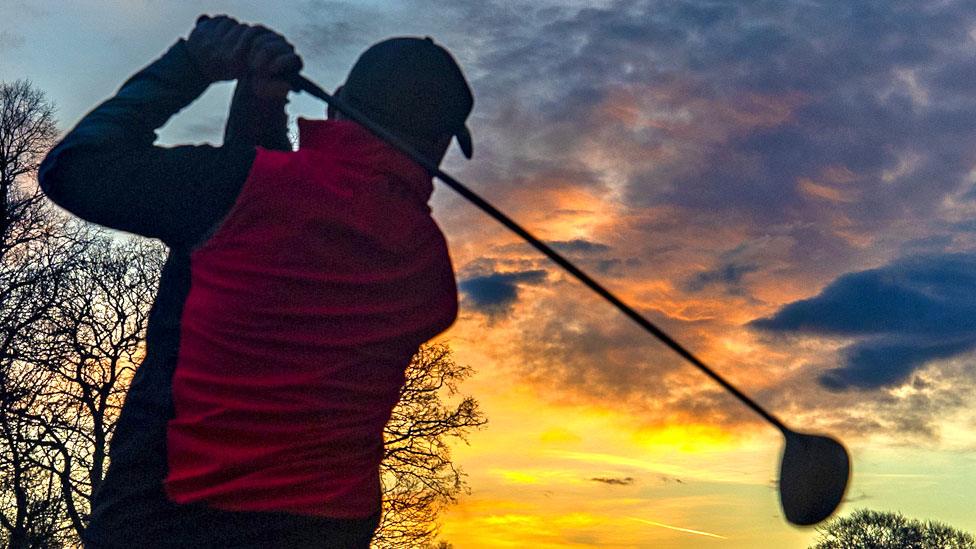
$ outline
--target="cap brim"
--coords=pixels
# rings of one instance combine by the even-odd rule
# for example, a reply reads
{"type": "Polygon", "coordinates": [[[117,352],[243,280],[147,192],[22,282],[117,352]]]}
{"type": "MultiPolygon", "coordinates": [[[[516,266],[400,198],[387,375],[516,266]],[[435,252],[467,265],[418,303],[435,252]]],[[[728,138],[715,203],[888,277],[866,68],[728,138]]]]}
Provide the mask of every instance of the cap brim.
{"type": "Polygon", "coordinates": [[[473,147],[471,135],[469,129],[465,126],[463,126],[454,134],[458,144],[466,158],[470,159],[472,157],[473,147]]]}

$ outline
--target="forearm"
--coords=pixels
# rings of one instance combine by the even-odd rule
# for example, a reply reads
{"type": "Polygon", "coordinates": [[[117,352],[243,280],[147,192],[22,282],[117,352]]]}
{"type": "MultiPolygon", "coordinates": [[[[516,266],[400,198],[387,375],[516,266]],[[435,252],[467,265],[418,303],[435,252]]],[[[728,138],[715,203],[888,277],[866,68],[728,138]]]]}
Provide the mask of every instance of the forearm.
{"type": "Polygon", "coordinates": [[[259,146],[267,149],[288,151],[292,148],[287,129],[287,116],[285,110],[287,102],[286,96],[276,97],[262,97],[254,90],[257,79],[254,75],[246,75],[237,83],[226,125],[224,139],[224,146],[259,146]]]}

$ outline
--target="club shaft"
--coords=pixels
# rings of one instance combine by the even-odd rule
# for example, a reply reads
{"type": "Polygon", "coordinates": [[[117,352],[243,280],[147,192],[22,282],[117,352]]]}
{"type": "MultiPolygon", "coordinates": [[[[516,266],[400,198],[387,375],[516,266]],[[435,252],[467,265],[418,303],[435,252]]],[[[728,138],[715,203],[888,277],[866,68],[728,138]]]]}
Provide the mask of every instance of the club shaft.
{"type": "Polygon", "coordinates": [[[537,238],[505,214],[451,176],[441,170],[438,166],[401,139],[340,99],[330,95],[317,85],[303,76],[297,76],[294,82],[295,88],[317,97],[407,155],[476,206],[515,233],[625,314],[648,332],[715,381],[755,412],[787,435],[792,431],[777,418],[709,367],[683,346],[549,246],[537,238]]]}

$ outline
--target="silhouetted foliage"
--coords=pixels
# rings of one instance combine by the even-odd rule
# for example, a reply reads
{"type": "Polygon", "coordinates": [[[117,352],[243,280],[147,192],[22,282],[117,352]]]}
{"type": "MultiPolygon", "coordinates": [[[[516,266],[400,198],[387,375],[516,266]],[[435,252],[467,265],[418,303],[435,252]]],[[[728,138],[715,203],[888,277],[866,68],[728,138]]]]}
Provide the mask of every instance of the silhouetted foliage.
{"type": "Polygon", "coordinates": [[[25,80],[18,80],[11,83],[0,82],[0,257],[38,237],[38,231],[44,229],[44,225],[34,218],[40,213],[39,205],[43,197],[37,186],[24,184],[24,179],[34,174],[38,166],[57,135],[54,107],[42,93],[25,80]]]}
{"type": "Polygon", "coordinates": [[[398,403],[385,430],[386,447],[384,460],[381,466],[384,491],[384,509],[382,521],[373,543],[374,548],[425,547],[434,546],[438,531],[437,516],[444,506],[456,502],[458,496],[465,488],[463,471],[452,462],[448,442],[451,438],[466,441],[465,435],[472,429],[484,426],[486,419],[471,396],[462,397],[456,405],[448,406],[441,398],[456,396],[458,384],[471,375],[472,370],[453,361],[449,347],[443,344],[423,345],[413,358],[406,372],[406,380],[398,403]]]}
{"type": "Polygon", "coordinates": [[[145,328],[163,258],[163,246],[148,241],[114,240],[100,230],[67,217],[48,202],[32,177],[56,136],[53,107],[26,81],[0,84],[0,230],[0,437],[0,542],[11,549],[73,545],[87,521],[91,497],[103,477],[107,461],[107,446],[124,391],[141,351],[145,328]]]}
{"type": "Polygon", "coordinates": [[[61,546],[61,507],[56,486],[37,468],[32,459],[41,449],[37,441],[43,436],[43,429],[24,415],[37,403],[39,390],[47,381],[46,373],[24,367],[18,358],[30,353],[35,330],[53,305],[61,277],[79,249],[70,239],[56,237],[54,228],[62,221],[44,203],[44,196],[32,178],[45,152],[56,137],[54,107],[27,81],[19,80],[11,83],[0,82],[0,545],[13,549],[61,546]]]}
{"type": "Polygon", "coordinates": [[[976,539],[970,534],[934,521],[921,521],[904,517],[899,513],[874,511],[861,508],[846,517],[836,517],[817,527],[818,541],[810,549],[976,549],[976,539]]]}
{"type": "Polygon", "coordinates": [[[163,247],[151,241],[130,239],[119,243],[91,229],[86,236],[84,254],[75,262],[61,286],[58,299],[42,323],[30,357],[23,357],[23,363],[47,374],[48,380],[37,396],[38,400],[29,417],[44,427],[44,437],[40,444],[42,451],[33,455],[34,464],[57,479],[66,515],[74,531],[80,535],[86,524],[91,499],[106,472],[108,443],[129,382],[136,366],[143,358],[145,330],[164,258],[163,247]]]}
{"type": "Polygon", "coordinates": [[[51,264],[33,262],[0,266],[0,280],[6,281],[42,269],[30,285],[19,288],[0,305],[5,330],[0,365],[4,371],[0,380],[0,467],[5,469],[6,482],[0,488],[0,502],[7,496],[1,514],[13,517],[4,526],[12,535],[11,547],[32,546],[16,544],[17,517],[35,516],[23,523],[38,526],[37,510],[58,510],[55,532],[67,528],[72,540],[85,528],[91,498],[104,476],[107,463],[107,447],[124,394],[136,364],[141,360],[146,323],[163,258],[162,247],[149,241],[114,241],[96,229],[72,222],[52,230],[51,240],[35,242],[37,249],[51,256],[51,264]]]}

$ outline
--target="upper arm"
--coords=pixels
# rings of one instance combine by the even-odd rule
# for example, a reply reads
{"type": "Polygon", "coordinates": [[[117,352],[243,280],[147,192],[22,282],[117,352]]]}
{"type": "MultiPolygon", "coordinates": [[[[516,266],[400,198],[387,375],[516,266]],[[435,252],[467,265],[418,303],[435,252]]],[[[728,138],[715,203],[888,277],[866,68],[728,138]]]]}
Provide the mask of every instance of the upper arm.
{"type": "Polygon", "coordinates": [[[121,148],[87,147],[83,145],[54,149],[39,169],[39,181],[44,191],[54,202],[83,219],[114,229],[160,239],[169,245],[193,243],[231,207],[249,171],[255,155],[254,148],[216,147],[210,145],[167,147],[152,146],[135,150],[121,148]]]}

